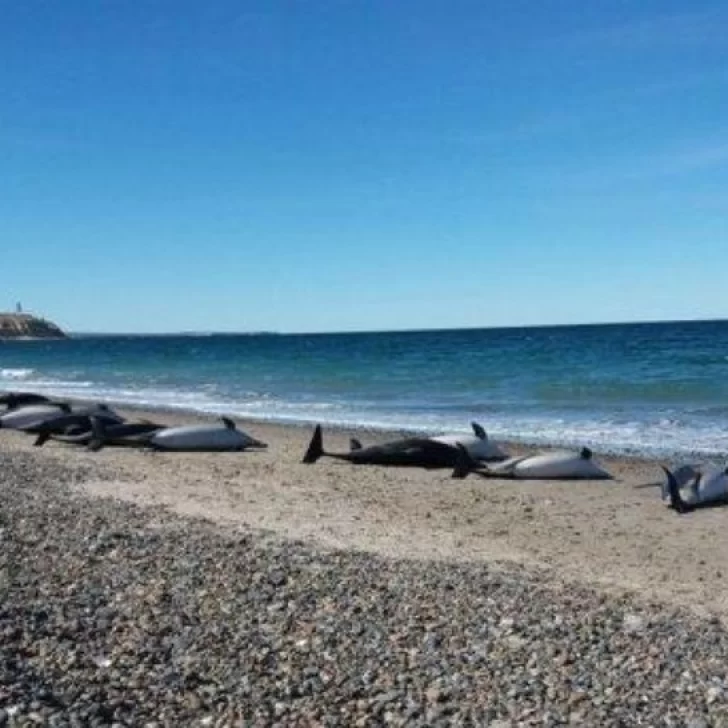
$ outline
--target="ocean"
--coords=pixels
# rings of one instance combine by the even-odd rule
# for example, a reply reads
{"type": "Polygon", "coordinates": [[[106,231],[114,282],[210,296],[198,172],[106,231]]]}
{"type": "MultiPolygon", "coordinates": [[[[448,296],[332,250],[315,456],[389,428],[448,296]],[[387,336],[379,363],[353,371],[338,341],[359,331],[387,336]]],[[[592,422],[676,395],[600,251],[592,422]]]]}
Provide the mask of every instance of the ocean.
{"type": "Polygon", "coordinates": [[[265,421],[349,425],[425,432],[467,431],[472,420],[480,421],[492,436],[532,444],[589,446],[597,451],[633,455],[695,454],[720,457],[728,450],[728,321],[493,329],[325,334],[78,335],[66,340],[0,342],[0,389],[30,390],[55,395],[169,409],[228,414],[265,421]]]}

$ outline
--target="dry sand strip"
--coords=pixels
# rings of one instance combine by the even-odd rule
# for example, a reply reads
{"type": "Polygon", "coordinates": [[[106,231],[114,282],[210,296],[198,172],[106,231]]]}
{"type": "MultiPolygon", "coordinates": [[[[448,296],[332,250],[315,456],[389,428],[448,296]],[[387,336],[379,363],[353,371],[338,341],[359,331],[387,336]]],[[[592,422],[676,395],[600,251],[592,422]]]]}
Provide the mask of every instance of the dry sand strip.
{"type": "MultiPolygon", "coordinates": [[[[86,492],[151,505],[162,505],[181,515],[192,515],[225,524],[267,530],[285,538],[305,540],[330,548],[355,549],[397,558],[516,563],[563,579],[619,593],[626,591],[694,609],[700,613],[728,618],[728,588],[723,555],[728,554],[728,508],[714,508],[679,516],[662,505],[656,485],[663,476],[656,462],[611,458],[598,458],[618,479],[612,482],[520,482],[483,479],[473,475],[462,481],[451,480],[448,472],[360,466],[324,459],[311,466],[300,463],[313,428],[242,423],[242,428],[269,443],[268,452],[181,454],[109,449],[97,453],[53,443],[33,452],[59,459],[70,466],[103,464],[115,477],[80,483],[86,492]]],[[[173,424],[198,420],[190,415],[134,411],[125,414],[173,424]]],[[[348,450],[349,431],[325,431],[325,445],[332,450],[348,450]]],[[[31,439],[15,433],[2,433],[0,445],[32,451],[31,439]]],[[[381,442],[397,435],[357,432],[364,443],[381,442]]]]}
{"type": "MultiPolygon", "coordinates": [[[[490,512],[475,502],[471,485],[455,496],[441,478],[428,475],[414,499],[404,493],[419,478],[367,469],[299,467],[294,458],[307,433],[285,430],[288,446],[278,454],[174,457],[110,451],[94,455],[59,448],[37,451],[14,435],[0,438],[0,726],[493,726],[728,726],[728,634],[719,619],[640,599],[609,594],[511,564],[493,568],[482,555],[474,562],[388,558],[353,549],[334,550],[278,536],[287,530],[353,546],[373,545],[381,533],[386,551],[452,558],[481,551],[461,546],[475,538],[464,522],[490,512]],[[214,515],[226,524],[174,514],[171,509],[88,496],[85,490],[119,493],[146,503],[178,504],[178,511],[214,515]],[[426,549],[425,525],[434,523],[435,548],[426,549]],[[247,527],[258,522],[275,525],[276,534],[247,527]],[[396,512],[386,517],[389,492],[396,512]]],[[[525,502],[521,493],[510,516],[522,518],[525,502]]],[[[592,529],[604,519],[605,503],[592,515],[592,529]]],[[[700,521],[671,520],[681,528],[704,527],[700,521]]],[[[533,543],[546,541],[541,528],[533,528],[533,543]]],[[[541,507],[534,507],[531,525],[544,518],[541,507]]],[[[496,501],[500,519],[507,519],[503,501],[496,501]]],[[[549,487],[549,499],[558,500],[563,492],[549,487]]],[[[498,550],[509,551],[508,540],[500,537],[498,550]]]]}

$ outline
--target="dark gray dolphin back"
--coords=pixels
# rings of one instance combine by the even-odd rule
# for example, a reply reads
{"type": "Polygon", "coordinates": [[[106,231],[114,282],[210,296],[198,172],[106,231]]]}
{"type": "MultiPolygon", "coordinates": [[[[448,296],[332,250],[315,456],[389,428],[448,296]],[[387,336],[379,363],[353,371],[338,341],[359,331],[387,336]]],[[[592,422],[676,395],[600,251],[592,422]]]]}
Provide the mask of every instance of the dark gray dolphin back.
{"type": "Polygon", "coordinates": [[[355,446],[359,444],[356,440],[348,453],[328,453],[324,451],[321,426],[317,425],[302,462],[309,464],[316,462],[322,455],[358,464],[430,468],[453,467],[457,459],[457,449],[451,445],[435,441],[429,438],[409,438],[364,448],[355,446]]]}
{"type": "Polygon", "coordinates": [[[40,404],[50,402],[49,398],[39,394],[27,392],[10,392],[0,396],[0,405],[5,405],[8,411],[24,406],[32,404],[40,404]]]}

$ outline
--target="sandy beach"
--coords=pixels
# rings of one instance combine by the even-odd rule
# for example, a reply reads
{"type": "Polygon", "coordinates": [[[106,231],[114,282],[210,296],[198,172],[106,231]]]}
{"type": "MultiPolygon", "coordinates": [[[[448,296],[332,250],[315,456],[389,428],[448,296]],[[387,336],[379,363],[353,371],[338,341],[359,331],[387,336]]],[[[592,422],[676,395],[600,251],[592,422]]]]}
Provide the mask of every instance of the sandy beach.
{"type": "MultiPolygon", "coordinates": [[[[449,472],[357,466],[325,459],[311,466],[300,462],[313,428],[247,422],[240,426],[270,445],[266,452],[173,454],[108,448],[96,453],[54,442],[35,449],[29,436],[7,431],[0,433],[0,452],[5,468],[4,490],[6,537],[15,516],[16,532],[25,534],[5,556],[5,575],[42,553],[82,549],[74,566],[53,567],[76,574],[62,589],[76,589],[84,579],[83,550],[96,529],[140,535],[154,531],[160,551],[182,539],[192,571],[205,562],[200,584],[214,577],[217,587],[246,589],[248,553],[241,544],[255,545],[256,558],[276,558],[265,567],[266,578],[279,579],[281,553],[304,552],[306,563],[348,564],[365,583],[347,587],[346,604],[391,588],[401,609],[409,597],[412,613],[433,624],[452,618],[450,640],[469,640],[460,611],[481,624],[495,622],[489,637],[531,645],[535,680],[544,680],[541,693],[498,701],[495,696],[508,689],[480,676],[467,689],[484,691],[483,704],[466,714],[437,711],[451,703],[425,694],[463,668],[450,665],[434,683],[420,685],[421,708],[406,719],[404,708],[375,708],[376,698],[397,677],[380,666],[382,685],[350,694],[340,712],[325,720],[327,702],[313,697],[300,705],[318,706],[318,713],[294,711],[280,694],[260,716],[251,708],[250,697],[229,698],[225,710],[200,697],[161,725],[207,716],[216,725],[557,725],[566,722],[594,725],[657,725],[637,720],[636,694],[655,689],[667,703],[653,706],[657,716],[679,716],[660,725],[688,725],[686,715],[712,726],[726,712],[723,695],[728,638],[722,625],[728,617],[728,588],[720,557],[728,546],[724,508],[708,509],[680,517],[661,504],[658,491],[659,467],[655,462],[598,457],[617,479],[610,482],[516,482],[470,477],[462,481],[451,480],[449,472]],[[625,674],[624,696],[616,683],[608,698],[581,705],[570,689],[549,691],[552,653],[534,657],[551,643],[540,636],[545,610],[553,610],[590,644],[604,608],[622,651],[636,650],[639,667],[625,674]],[[687,669],[698,687],[669,688],[665,669],[677,679],[687,669]],[[648,645],[656,644],[672,666],[651,674],[656,656],[648,645]],[[48,502],[60,517],[62,536],[47,521],[48,502]],[[499,600],[494,585],[508,583],[519,593],[499,600]],[[29,534],[34,519],[46,520],[47,533],[29,534]],[[522,619],[536,630],[529,638],[513,624],[522,619]],[[403,578],[409,586],[400,594],[394,586],[403,578]]],[[[145,588],[171,580],[177,558],[160,552],[157,576],[145,588]]],[[[33,712],[21,688],[0,693],[0,704],[33,712]]],[[[206,418],[136,410],[125,414],[172,423],[206,418]]],[[[332,450],[346,449],[350,432],[325,430],[325,445],[332,450]]],[[[326,603],[340,604],[329,582],[318,595],[316,624],[326,603]]],[[[209,619],[223,627],[230,616],[220,599],[210,606],[209,619]]],[[[44,591],[50,562],[43,562],[33,581],[33,598],[44,591]]],[[[36,669],[53,676],[44,656],[23,642],[36,669]]],[[[392,433],[356,432],[366,444],[391,439],[392,433]]],[[[584,646],[573,648],[578,669],[584,671],[589,664],[584,646]]],[[[125,590],[110,577],[94,577],[115,594],[125,590]]],[[[607,690],[598,683],[578,688],[588,697],[607,690]]],[[[409,627],[379,626],[405,640],[409,627]]],[[[208,587],[203,585],[191,596],[198,610],[208,587]]],[[[121,558],[133,584],[135,559],[121,558]]],[[[337,572],[330,577],[339,585],[355,577],[337,572]]],[[[500,666],[498,674],[517,674],[516,666],[500,666]]],[[[5,596],[30,593],[9,585],[5,596]]],[[[158,709],[169,700],[146,696],[158,709]]],[[[140,615],[134,610],[125,617],[136,625],[140,615]]],[[[587,669],[595,676],[602,663],[587,669]]],[[[530,664],[527,653],[517,665],[530,664]]]]}

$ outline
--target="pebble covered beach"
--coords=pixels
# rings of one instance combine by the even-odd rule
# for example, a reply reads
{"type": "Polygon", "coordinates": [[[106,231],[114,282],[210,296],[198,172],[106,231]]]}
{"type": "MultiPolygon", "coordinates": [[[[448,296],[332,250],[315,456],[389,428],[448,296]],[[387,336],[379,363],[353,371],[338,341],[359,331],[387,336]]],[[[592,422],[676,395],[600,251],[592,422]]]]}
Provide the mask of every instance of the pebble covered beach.
{"type": "MultiPolygon", "coordinates": [[[[599,587],[511,561],[394,557],[358,548],[334,548],[316,539],[293,538],[274,529],[180,513],[166,503],[135,502],[100,494],[103,482],[115,487],[144,467],[151,492],[166,462],[137,452],[87,454],[60,446],[34,450],[22,436],[5,433],[0,458],[0,725],[115,726],[516,726],[520,725],[669,726],[728,726],[728,637],[720,614],[698,613],[674,602],[599,587]],[[83,486],[94,482],[95,494],[83,486]]],[[[237,454],[236,468],[242,480],[251,454],[237,454]]],[[[335,464],[339,479],[351,476],[351,468],[335,464]]],[[[369,477],[385,477],[386,470],[366,469],[369,477]]],[[[331,471],[308,469],[314,481],[331,471]]]]}

